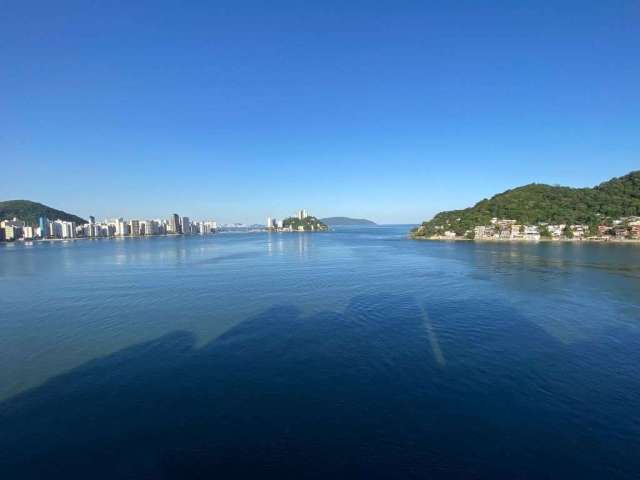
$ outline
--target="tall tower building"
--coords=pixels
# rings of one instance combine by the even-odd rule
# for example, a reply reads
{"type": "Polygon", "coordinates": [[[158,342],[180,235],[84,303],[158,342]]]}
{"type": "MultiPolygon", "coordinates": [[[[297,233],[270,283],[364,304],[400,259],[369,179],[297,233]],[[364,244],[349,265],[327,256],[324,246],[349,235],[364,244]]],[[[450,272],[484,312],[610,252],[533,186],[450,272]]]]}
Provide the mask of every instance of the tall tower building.
{"type": "Polygon", "coordinates": [[[141,232],[140,231],[140,221],[135,219],[131,219],[129,223],[129,229],[130,235],[135,236],[139,236],[141,232]]]}
{"type": "Polygon", "coordinates": [[[170,216],[168,225],[169,229],[169,233],[176,233],[174,234],[182,233],[181,229],[180,218],[178,214],[175,213],[170,216]]]}
{"type": "Polygon", "coordinates": [[[40,234],[42,238],[48,238],[50,234],[49,226],[49,222],[47,218],[45,217],[39,217],[39,222],[40,234]]]}

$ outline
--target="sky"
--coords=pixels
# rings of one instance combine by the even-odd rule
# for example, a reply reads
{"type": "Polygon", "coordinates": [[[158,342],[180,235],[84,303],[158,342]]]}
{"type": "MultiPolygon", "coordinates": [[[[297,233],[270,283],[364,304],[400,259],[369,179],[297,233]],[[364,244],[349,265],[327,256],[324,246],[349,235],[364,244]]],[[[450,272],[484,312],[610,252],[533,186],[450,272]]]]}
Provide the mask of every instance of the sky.
{"type": "Polygon", "coordinates": [[[640,168],[640,3],[636,1],[441,1],[202,2],[128,1],[37,1],[4,1],[0,10],[0,166],[3,177],[0,200],[29,199],[86,217],[163,218],[174,212],[194,218],[231,222],[264,223],[267,214],[281,219],[304,207],[313,215],[365,217],[381,223],[418,223],[445,209],[463,208],[506,189],[533,182],[587,187],[640,168]]]}

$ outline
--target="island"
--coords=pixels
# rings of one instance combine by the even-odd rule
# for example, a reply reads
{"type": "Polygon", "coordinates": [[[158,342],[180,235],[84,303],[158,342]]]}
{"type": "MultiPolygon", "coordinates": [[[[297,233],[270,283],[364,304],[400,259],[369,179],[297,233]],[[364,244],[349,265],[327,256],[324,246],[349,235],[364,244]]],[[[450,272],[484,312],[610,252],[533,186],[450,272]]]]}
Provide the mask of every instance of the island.
{"type": "Polygon", "coordinates": [[[282,220],[282,226],[281,230],[286,231],[300,231],[311,232],[315,231],[320,232],[329,230],[328,226],[314,216],[307,216],[302,218],[298,217],[289,217],[282,220]]]}
{"type": "Polygon", "coordinates": [[[366,219],[355,218],[345,217],[330,217],[326,218],[323,218],[319,221],[329,226],[374,226],[378,224],[370,220],[366,219]]]}
{"type": "Polygon", "coordinates": [[[542,184],[531,184],[505,191],[488,199],[484,199],[466,209],[441,212],[411,231],[410,236],[414,239],[445,240],[532,241],[547,240],[578,241],[640,241],[640,171],[634,171],[624,176],[612,179],[591,188],[575,188],[542,184]]]}

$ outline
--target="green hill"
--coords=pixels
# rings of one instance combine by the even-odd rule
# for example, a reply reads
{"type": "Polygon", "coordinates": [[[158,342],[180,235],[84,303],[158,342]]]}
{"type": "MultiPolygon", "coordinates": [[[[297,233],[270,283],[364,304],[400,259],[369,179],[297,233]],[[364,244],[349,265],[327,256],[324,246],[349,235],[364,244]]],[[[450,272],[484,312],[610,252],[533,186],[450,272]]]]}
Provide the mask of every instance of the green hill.
{"type": "Polygon", "coordinates": [[[332,226],[345,226],[368,225],[376,225],[376,223],[372,221],[365,219],[361,219],[345,217],[330,217],[319,220],[327,225],[332,226]]]}
{"type": "Polygon", "coordinates": [[[461,235],[479,225],[488,225],[493,217],[511,219],[523,224],[537,224],[542,222],[595,225],[609,219],[640,215],[640,171],[634,171],[622,177],[612,179],[592,188],[575,188],[537,184],[532,184],[505,191],[490,198],[481,200],[472,207],[466,209],[440,212],[429,221],[423,222],[422,227],[413,233],[417,235],[432,236],[441,227],[461,235]]]}
{"type": "Polygon", "coordinates": [[[42,216],[52,220],[60,219],[66,221],[72,221],[78,223],[88,223],[83,219],[75,215],[59,210],[50,207],[39,203],[26,200],[11,200],[0,202],[0,219],[10,219],[16,217],[24,221],[28,224],[34,225],[38,223],[38,219],[42,216]]]}
{"type": "Polygon", "coordinates": [[[296,217],[290,217],[283,220],[283,227],[288,229],[290,225],[294,230],[298,230],[299,226],[303,226],[305,231],[324,231],[328,230],[328,226],[321,221],[316,218],[317,217],[309,216],[301,220],[296,217]]]}

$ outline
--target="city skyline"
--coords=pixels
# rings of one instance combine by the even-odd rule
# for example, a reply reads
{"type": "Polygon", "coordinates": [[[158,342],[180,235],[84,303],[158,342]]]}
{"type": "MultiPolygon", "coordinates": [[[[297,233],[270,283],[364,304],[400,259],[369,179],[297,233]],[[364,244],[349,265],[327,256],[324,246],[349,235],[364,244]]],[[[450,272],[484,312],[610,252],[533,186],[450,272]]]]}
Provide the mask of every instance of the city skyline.
{"type": "Polygon", "coordinates": [[[87,216],[162,216],[174,209],[205,217],[211,211],[222,222],[262,223],[269,212],[287,212],[290,205],[304,205],[320,217],[338,215],[368,218],[379,223],[417,223],[441,210],[465,207],[496,192],[533,182],[582,187],[637,169],[640,138],[637,134],[637,113],[640,102],[640,60],[635,49],[640,8],[636,2],[549,5],[536,2],[471,5],[378,2],[374,8],[340,2],[305,5],[219,2],[178,8],[144,1],[133,4],[83,4],[13,3],[5,8],[0,30],[5,75],[0,76],[4,114],[0,120],[0,154],[5,178],[21,180],[4,183],[3,199],[29,199],[87,216]],[[44,178],[62,179],[66,188],[53,181],[37,181],[44,178]]]}

